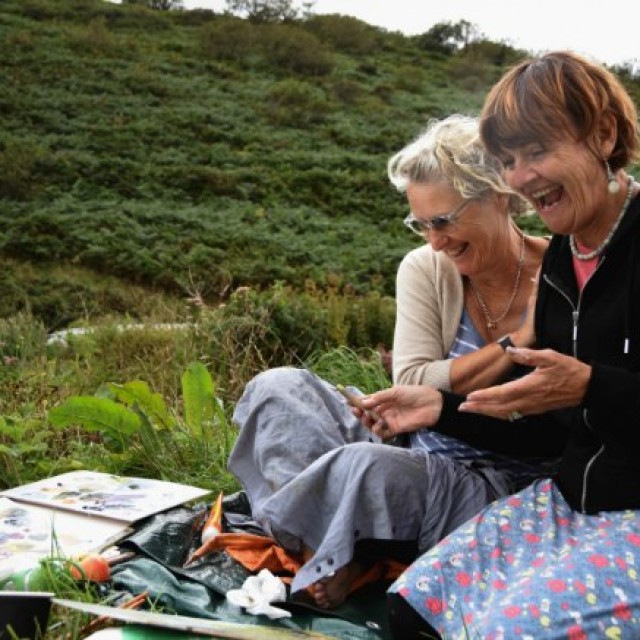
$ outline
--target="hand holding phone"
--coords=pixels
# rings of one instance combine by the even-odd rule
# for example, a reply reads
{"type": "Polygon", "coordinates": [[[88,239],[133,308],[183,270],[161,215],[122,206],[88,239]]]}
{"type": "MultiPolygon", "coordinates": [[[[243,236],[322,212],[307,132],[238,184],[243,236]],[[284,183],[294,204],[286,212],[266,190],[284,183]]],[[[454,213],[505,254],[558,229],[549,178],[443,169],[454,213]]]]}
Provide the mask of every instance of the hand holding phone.
{"type": "Polygon", "coordinates": [[[335,389],[344,396],[349,405],[357,408],[361,410],[372,419],[376,421],[381,420],[381,418],[375,411],[366,409],[363,406],[360,396],[364,395],[361,391],[354,387],[345,387],[344,385],[338,384],[335,389]]]}

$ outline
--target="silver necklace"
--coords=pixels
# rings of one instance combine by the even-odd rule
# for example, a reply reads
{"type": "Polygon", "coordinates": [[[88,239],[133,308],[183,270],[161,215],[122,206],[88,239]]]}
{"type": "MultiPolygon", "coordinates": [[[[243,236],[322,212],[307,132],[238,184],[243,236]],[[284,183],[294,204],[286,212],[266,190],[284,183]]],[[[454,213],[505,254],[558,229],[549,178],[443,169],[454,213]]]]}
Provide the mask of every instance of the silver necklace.
{"type": "Polygon", "coordinates": [[[468,280],[471,292],[479,306],[485,318],[488,330],[492,330],[496,329],[498,324],[507,316],[512,306],[518,291],[522,272],[525,261],[525,238],[523,233],[519,231],[521,239],[520,253],[514,285],[508,304],[502,313],[498,317],[493,318],[486,303],[474,286],[470,277],[468,280]]]}
{"type": "Polygon", "coordinates": [[[569,237],[569,241],[572,254],[575,258],[581,261],[588,261],[600,255],[609,244],[613,236],[625,214],[633,195],[634,178],[630,176],[628,179],[626,197],[617,218],[606,237],[601,244],[589,253],[582,253],[578,250],[573,233],[569,237]]]}

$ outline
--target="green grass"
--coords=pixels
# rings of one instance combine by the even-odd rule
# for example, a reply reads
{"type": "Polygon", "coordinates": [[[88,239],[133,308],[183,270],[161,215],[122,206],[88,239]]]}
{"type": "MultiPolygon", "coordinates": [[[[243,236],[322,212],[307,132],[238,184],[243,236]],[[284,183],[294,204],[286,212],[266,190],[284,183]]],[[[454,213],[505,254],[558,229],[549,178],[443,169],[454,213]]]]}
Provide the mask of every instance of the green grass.
{"type": "MultiPolygon", "coordinates": [[[[355,384],[366,391],[390,384],[376,351],[363,346],[353,350],[340,345],[341,333],[333,345],[305,338],[306,313],[299,316],[286,304],[289,316],[275,317],[280,310],[258,305],[259,299],[252,300],[250,310],[246,298],[237,308],[232,304],[210,312],[204,311],[197,324],[177,331],[149,328],[121,331],[113,324],[98,325],[88,334],[68,337],[67,345],[46,345],[46,334],[40,322],[25,314],[0,322],[0,338],[4,355],[0,365],[0,486],[6,488],[73,469],[88,468],[115,473],[156,477],[227,491],[237,487],[226,471],[225,463],[236,432],[230,421],[234,405],[247,382],[262,369],[283,365],[306,366],[335,383],[355,384]],[[173,417],[166,425],[147,420],[126,446],[112,434],[85,430],[71,421],[55,427],[48,414],[75,396],[115,397],[119,387],[135,381],[145,385],[149,394],[158,394],[173,417]],[[191,362],[202,362],[212,379],[216,405],[215,426],[195,438],[186,421],[182,377],[191,362]],[[279,335],[276,321],[281,323],[279,335]]],[[[331,327],[331,310],[325,309],[327,324],[331,327]]],[[[323,309],[314,310],[319,317],[323,309]]]]}

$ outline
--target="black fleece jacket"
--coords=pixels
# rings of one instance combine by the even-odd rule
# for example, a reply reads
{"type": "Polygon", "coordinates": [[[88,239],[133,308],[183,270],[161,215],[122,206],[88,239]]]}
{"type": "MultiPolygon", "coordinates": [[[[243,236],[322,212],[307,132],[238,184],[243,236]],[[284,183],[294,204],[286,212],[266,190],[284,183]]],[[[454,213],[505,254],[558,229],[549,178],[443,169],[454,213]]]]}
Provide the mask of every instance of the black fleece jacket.
{"type": "Polygon", "coordinates": [[[564,496],[573,508],[587,513],[640,507],[640,196],[635,196],[611,242],[603,254],[596,270],[580,294],[577,286],[568,239],[564,236],[554,236],[543,260],[536,309],[536,348],[548,348],[576,357],[592,367],[592,373],[583,403],[579,407],[528,417],[514,423],[456,411],[463,397],[443,391],[444,409],[435,429],[479,446],[515,455],[527,456],[563,454],[557,482],[564,496]]]}

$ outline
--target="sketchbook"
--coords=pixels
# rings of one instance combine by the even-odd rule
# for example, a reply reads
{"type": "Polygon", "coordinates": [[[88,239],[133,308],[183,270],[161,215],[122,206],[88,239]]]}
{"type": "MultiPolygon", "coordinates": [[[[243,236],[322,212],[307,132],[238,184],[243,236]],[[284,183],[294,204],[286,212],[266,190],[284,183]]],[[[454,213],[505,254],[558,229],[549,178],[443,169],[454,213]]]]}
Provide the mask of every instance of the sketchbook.
{"type": "Polygon", "coordinates": [[[86,552],[101,550],[132,532],[131,525],[139,520],[205,495],[211,491],[191,486],[164,481],[120,476],[90,471],[75,471],[0,492],[0,577],[34,565],[41,557],[72,557],[86,552]]]}
{"type": "Polygon", "coordinates": [[[149,516],[205,495],[211,491],[187,485],[144,478],[127,477],[89,471],[75,471],[0,492],[4,496],[16,501],[39,505],[52,509],[65,510],[81,514],[117,520],[130,524],[149,516]]]}

